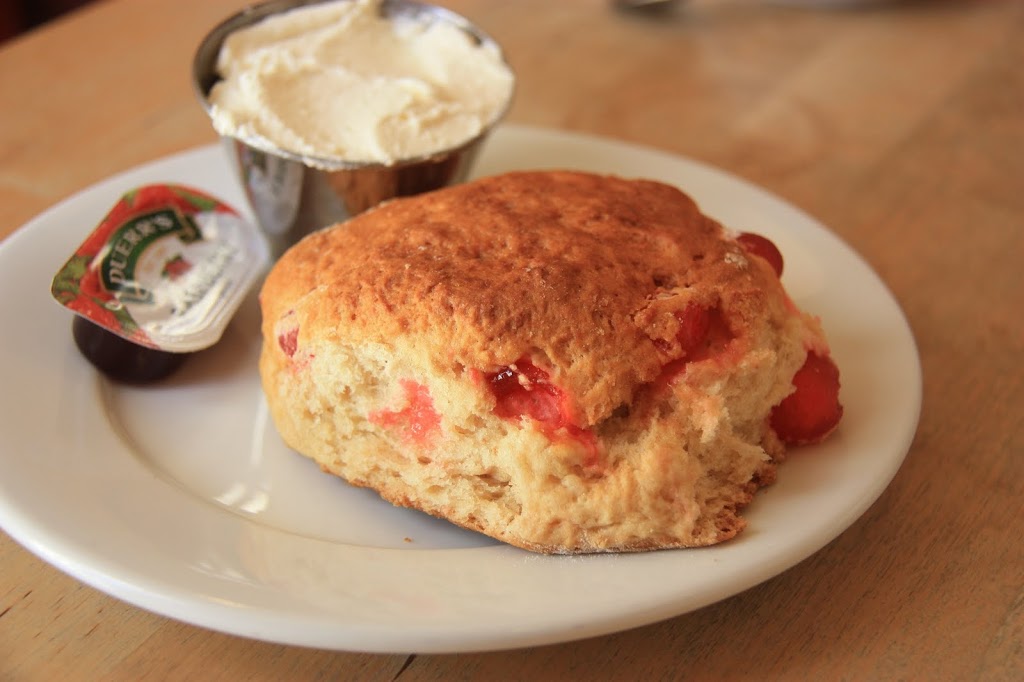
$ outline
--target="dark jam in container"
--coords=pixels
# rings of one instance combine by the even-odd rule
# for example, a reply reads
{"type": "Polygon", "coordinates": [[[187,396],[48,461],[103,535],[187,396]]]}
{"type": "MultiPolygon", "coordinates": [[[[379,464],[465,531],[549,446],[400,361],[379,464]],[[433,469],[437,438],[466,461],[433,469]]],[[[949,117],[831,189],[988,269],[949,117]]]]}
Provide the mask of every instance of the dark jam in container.
{"type": "Polygon", "coordinates": [[[149,348],[129,341],[80,316],[75,316],[72,324],[73,338],[78,349],[89,362],[110,379],[124,384],[143,384],[157,381],[170,375],[182,365],[189,353],[176,353],[149,348]]]}

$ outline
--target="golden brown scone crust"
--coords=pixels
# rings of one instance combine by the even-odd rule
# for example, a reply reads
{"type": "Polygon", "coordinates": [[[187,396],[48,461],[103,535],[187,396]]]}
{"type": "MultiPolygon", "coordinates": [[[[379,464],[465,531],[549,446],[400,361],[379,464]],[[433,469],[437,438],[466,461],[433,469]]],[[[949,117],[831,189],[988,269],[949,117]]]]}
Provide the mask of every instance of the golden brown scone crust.
{"type": "Polygon", "coordinates": [[[271,271],[261,292],[264,344],[260,370],[274,422],[289,445],[354,483],[373,487],[393,503],[415,507],[520,546],[547,552],[584,552],[706,545],[732,537],[744,525],[738,514],[756,489],[774,478],[774,460],[783,450],[767,425],[769,409],[791,391],[790,380],[811,348],[828,349],[816,320],[795,310],[767,262],[750,255],[680,190],[661,183],[574,172],[516,172],[488,178],[412,198],[392,201],[342,224],[311,235],[287,252],[271,271]],[[499,418],[486,377],[525,358],[545,370],[565,397],[564,410],[575,426],[594,435],[597,449],[525,419],[499,418]],[[690,304],[720,312],[729,339],[706,360],[688,363],[682,375],[666,378],[665,368],[687,354],[678,339],[681,312],[690,304]],[[385,413],[419,420],[425,404],[440,420],[409,428],[378,416],[385,413]]]}

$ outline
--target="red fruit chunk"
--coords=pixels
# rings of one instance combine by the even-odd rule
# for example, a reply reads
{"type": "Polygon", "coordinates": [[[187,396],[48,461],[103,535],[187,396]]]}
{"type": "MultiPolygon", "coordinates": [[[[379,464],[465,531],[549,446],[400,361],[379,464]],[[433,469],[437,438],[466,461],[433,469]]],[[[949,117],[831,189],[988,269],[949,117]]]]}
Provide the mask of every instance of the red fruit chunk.
{"type": "Polygon", "coordinates": [[[808,444],[821,441],[838,425],[844,411],[838,397],[840,385],[838,369],[830,357],[811,352],[800,370],[795,375],[792,382],[795,390],[773,409],[770,419],[771,426],[781,440],[790,445],[808,444]]]}
{"type": "Polygon", "coordinates": [[[667,363],[663,368],[661,374],[656,382],[660,385],[670,382],[685,371],[689,363],[707,359],[719,352],[732,340],[733,336],[718,308],[709,309],[691,302],[681,311],[674,313],[680,325],[677,337],[684,355],[667,363]]]}
{"type": "Polygon", "coordinates": [[[419,445],[426,445],[433,435],[440,427],[441,416],[434,410],[432,399],[426,387],[412,380],[403,380],[400,382],[403,390],[406,404],[400,411],[382,410],[371,412],[368,417],[370,422],[383,427],[401,429],[401,438],[407,442],[419,445]]]}
{"type": "Polygon", "coordinates": [[[489,387],[496,399],[495,415],[507,419],[518,419],[525,416],[539,423],[541,430],[550,438],[559,434],[578,440],[586,449],[588,454],[584,464],[587,468],[600,464],[596,439],[592,433],[576,424],[572,417],[568,398],[562,390],[550,383],[548,373],[532,364],[529,360],[521,359],[512,365],[486,376],[489,387]]]}
{"type": "Polygon", "coordinates": [[[278,337],[278,343],[283,352],[289,357],[293,357],[297,350],[299,327],[293,327],[282,333],[278,337]]]}
{"type": "Polygon", "coordinates": [[[765,259],[773,268],[777,276],[781,277],[784,264],[782,254],[774,243],[766,237],[758,234],[745,232],[739,235],[736,240],[747,252],[765,259]]]}
{"type": "Polygon", "coordinates": [[[704,346],[711,328],[711,314],[706,307],[691,303],[681,311],[676,314],[680,327],[677,337],[686,355],[691,356],[704,346]]]}
{"type": "Polygon", "coordinates": [[[526,360],[519,360],[511,367],[506,367],[488,377],[491,389],[497,401],[494,413],[503,418],[517,418],[521,416],[527,416],[537,421],[557,426],[569,423],[563,408],[565,397],[562,391],[548,382],[548,373],[526,360]]]}

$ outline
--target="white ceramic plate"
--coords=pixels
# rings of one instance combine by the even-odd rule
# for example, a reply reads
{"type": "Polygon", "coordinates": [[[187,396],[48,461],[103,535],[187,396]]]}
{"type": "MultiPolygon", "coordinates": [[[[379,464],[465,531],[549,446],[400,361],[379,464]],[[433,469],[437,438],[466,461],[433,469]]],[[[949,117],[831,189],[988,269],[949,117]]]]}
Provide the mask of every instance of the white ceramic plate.
{"type": "Polygon", "coordinates": [[[608,633],[668,618],[728,597],[782,572],[824,546],[857,519],[881,493],[902,463],[917,425],[922,382],[914,340],[898,305],[880,280],[857,255],[813,219],[754,186],[711,168],[661,152],[569,133],[505,125],[492,139],[478,167],[478,175],[518,168],[569,167],[656,178],[685,187],[708,212],[733,227],[761,232],[776,241],[786,258],[785,283],[798,304],[822,317],[843,377],[844,422],[827,444],[798,451],[782,466],[777,484],[760,494],[748,511],[749,528],[736,540],[713,548],[628,555],[552,557],[534,555],[381,501],[368,491],[351,488],[285,448],[267,417],[255,368],[259,342],[258,311],[250,299],[217,347],[193,357],[168,383],[142,389],[118,387],[100,379],[72,346],[69,314],[49,298],[49,279],[123,191],[151,181],[191,183],[241,207],[242,198],[218,146],[197,149],[130,170],[70,198],[30,222],[0,245],[0,316],[6,323],[0,342],[0,526],[25,547],[65,572],[108,594],[166,616],[237,635],[313,647],[378,652],[454,652],[538,645],[608,633]]]}

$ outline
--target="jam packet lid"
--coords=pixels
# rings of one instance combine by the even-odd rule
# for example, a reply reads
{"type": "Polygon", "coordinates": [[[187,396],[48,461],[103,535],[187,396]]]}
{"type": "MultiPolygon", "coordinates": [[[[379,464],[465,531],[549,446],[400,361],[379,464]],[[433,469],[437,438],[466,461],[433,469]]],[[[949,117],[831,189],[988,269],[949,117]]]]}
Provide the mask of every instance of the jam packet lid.
{"type": "Polygon", "coordinates": [[[197,351],[215,344],[270,257],[263,234],[232,207],[199,190],[177,184],[155,184],[137,188],[125,193],[54,277],[50,292],[59,303],[107,330],[140,346],[177,353],[197,351]]]}

